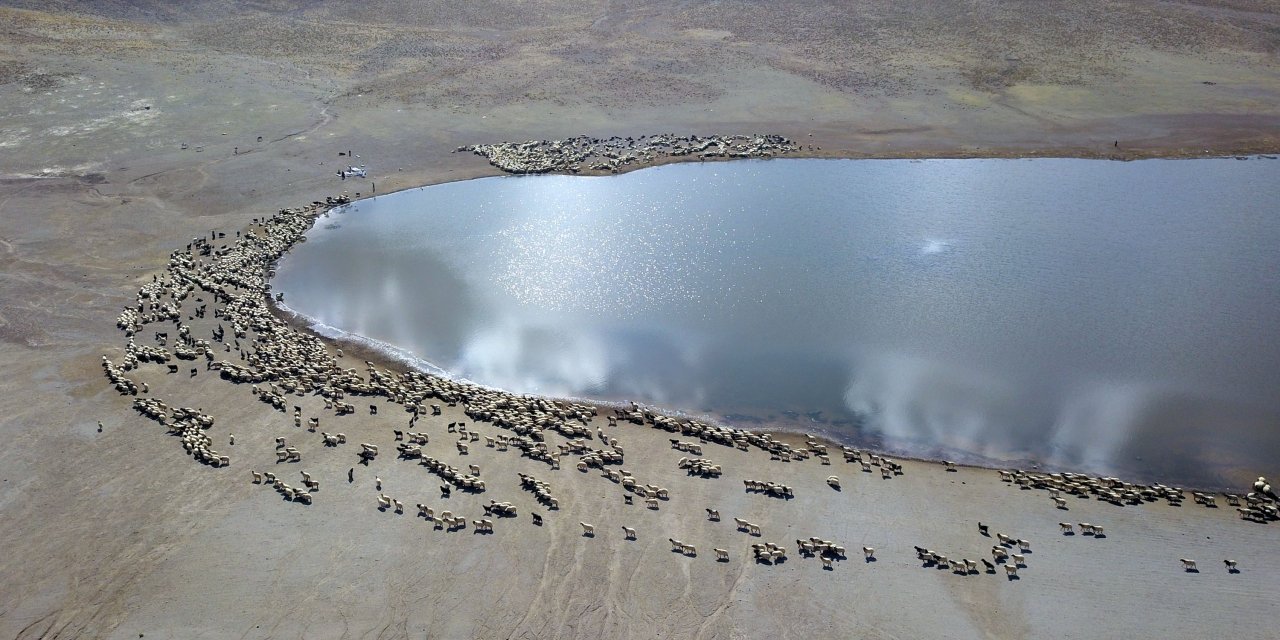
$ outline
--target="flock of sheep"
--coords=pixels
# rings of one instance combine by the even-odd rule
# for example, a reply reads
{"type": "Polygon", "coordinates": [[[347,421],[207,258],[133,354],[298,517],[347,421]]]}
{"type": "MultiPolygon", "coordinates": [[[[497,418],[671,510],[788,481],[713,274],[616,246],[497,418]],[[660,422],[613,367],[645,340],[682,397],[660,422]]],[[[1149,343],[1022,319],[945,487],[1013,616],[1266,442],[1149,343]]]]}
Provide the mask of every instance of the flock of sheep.
{"type": "MultiPolygon", "coordinates": [[[[497,452],[517,451],[519,455],[557,472],[563,457],[577,458],[574,468],[583,473],[599,470],[600,476],[622,487],[627,505],[637,496],[653,511],[672,497],[668,488],[643,482],[621,467],[627,456],[618,439],[591,425],[600,416],[612,427],[629,424],[668,432],[672,449],[698,457],[680,457],[676,467],[713,482],[724,474],[723,466],[703,457],[705,448],[718,448],[714,456],[755,449],[766,452],[771,461],[832,464],[828,445],[811,436],[799,447],[767,434],[654,413],[636,405],[607,409],[584,404],[517,395],[415,371],[393,372],[366,361],[363,371],[340,366],[341,353],[307,332],[299,331],[272,313],[270,283],[276,263],[323,214],[349,202],[341,196],[259,219],[233,239],[215,231],[170,254],[166,270],[139,289],[135,301],[116,320],[128,339],[119,365],[103,355],[104,375],[119,394],[133,396],[136,412],[165,426],[195,460],[218,468],[231,465],[231,457],[212,448],[213,417],[196,408],[172,408],[129,377],[149,363],[165,366],[168,376],[179,372],[174,360],[194,362],[187,378],[205,371],[231,383],[251,385],[251,393],[273,410],[287,415],[291,404],[294,427],[303,428],[302,408],[293,398],[318,395],[337,421],[356,413],[355,397],[366,399],[371,416],[379,413],[373,399],[400,406],[408,417],[409,430],[394,430],[400,462],[416,464],[446,483],[439,488],[443,498],[456,489],[478,495],[502,480],[501,473],[481,475],[478,463],[459,469],[426,453],[433,442],[429,429],[444,430],[442,406],[455,407],[470,420],[497,430],[490,436],[455,420],[444,431],[458,436],[451,444],[459,456],[471,456],[473,444],[497,452]],[[155,346],[138,343],[151,330],[155,346]],[[413,430],[420,418],[438,422],[413,430]],[[170,346],[169,331],[178,337],[170,346]]],[[[1130,506],[1159,500],[1178,505],[1186,498],[1183,489],[1068,473],[1001,472],[1001,479],[1022,489],[1047,491],[1056,509],[1069,509],[1069,497],[1130,506]]],[[[1276,495],[1261,477],[1251,493],[1224,496],[1244,518],[1266,523],[1278,519],[1276,495]]],[[[1025,564],[1029,541],[997,533],[991,561],[981,560],[991,574],[999,562],[1012,580],[1025,564]]],[[[290,486],[274,473],[252,471],[253,483],[272,486],[289,502],[311,504],[321,483],[302,471],[302,487],[290,486]]],[[[843,462],[887,480],[903,474],[903,465],[881,455],[841,446],[843,462]]],[[[797,555],[820,558],[825,568],[846,557],[843,545],[813,537],[797,540],[797,555]]],[[[475,533],[493,533],[495,518],[516,518],[516,505],[490,499],[482,515],[471,520],[475,533]]],[[[918,557],[926,564],[968,574],[976,572],[977,562],[916,547],[918,557]]],[[[521,472],[518,483],[551,512],[562,507],[549,482],[521,472]]],[[[468,517],[418,503],[418,514],[448,532],[467,528],[468,517]]],[[[777,482],[743,479],[745,491],[789,500],[795,496],[793,487],[777,482]]],[[[756,562],[774,564],[786,561],[786,549],[773,542],[754,542],[749,547],[756,562]]],[[[292,464],[302,460],[301,449],[276,438],[277,463],[292,464]]],[[[378,477],[376,504],[379,509],[403,514],[404,503],[386,494],[378,477]]],[[[367,465],[377,460],[379,445],[365,441],[354,454],[356,462],[367,465]]],[[[346,434],[319,432],[321,444],[332,449],[346,445],[346,434]]],[[[697,545],[671,536],[672,552],[697,557],[697,545]]],[[[734,517],[738,529],[754,539],[763,536],[762,526],[734,517]]],[[[1082,534],[1102,537],[1102,526],[1078,522],[1082,534]]],[[[619,524],[626,539],[637,539],[642,533],[630,523],[619,524]]],[[[1194,493],[1195,502],[1216,509],[1214,495],[1194,493]]],[[[584,537],[595,537],[596,525],[580,522],[584,537]]],[[[307,432],[318,432],[320,416],[305,421],[307,432]]],[[[705,506],[709,521],[720,521],[720,510],[705,506]]],[[[840,491],[840,477],[830,474],[825,484],[840,491]]],[[[729,550],[715,548],[716,561],[729,561],[729,550]]],[[[862,547],[866,561],[875,561],[875,548],[862,547]]],[[[541,526],[544,514],[532,512],[532,524],[541,526]]],[[[1074,534],[1072,523],[1060,523],[1063,534],[1074,534]]],[[[1238,570],[1235,560],[1225,560],[1228,570],[1238,570]]],[[[1181,559],[1189,571],[1196,567],[1193,560],[1181,559]]]]}
{"type": "Polygon", "coordinates": [[[578,173],[584,169],[615,172],[628,165],[653,162],[668,157],[694,156],[701,159],[720,158],[765,158],[796,151],[800,148],[789,139],[776,135],[746,135],[678,136],[674,134],[600,138],[579,136],[561,140],[542,140],[513,143],[479,144],[460,147],[454,152],[471,152],[486,158],[491,165],[508,173],[525,174],[556,172],[578,173]]]}

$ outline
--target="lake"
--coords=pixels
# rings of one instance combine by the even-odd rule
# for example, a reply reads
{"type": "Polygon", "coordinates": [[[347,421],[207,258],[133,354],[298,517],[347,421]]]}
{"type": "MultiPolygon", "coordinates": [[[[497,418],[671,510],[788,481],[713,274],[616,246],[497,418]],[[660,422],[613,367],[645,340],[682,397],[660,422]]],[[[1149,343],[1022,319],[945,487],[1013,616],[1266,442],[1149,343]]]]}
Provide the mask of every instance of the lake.
{"type": "Polygon", "coordinates": [[[1280,448],[1280,161],[1225,159],[1121,162],[1065,159],[989,160],[784,160],[676,164],[610,177],[538,176],[490,178],[432,186],[361,201],[323,219],[280,265],[274,286],[291,309],[312,319],[321,333],[366,339],[449,375],[516,392],[611,401],[632,400],[749,428],[805,430],[902,453],[983,462],[1002,460],[1210,484],[1273,472],[1280,448]]]}

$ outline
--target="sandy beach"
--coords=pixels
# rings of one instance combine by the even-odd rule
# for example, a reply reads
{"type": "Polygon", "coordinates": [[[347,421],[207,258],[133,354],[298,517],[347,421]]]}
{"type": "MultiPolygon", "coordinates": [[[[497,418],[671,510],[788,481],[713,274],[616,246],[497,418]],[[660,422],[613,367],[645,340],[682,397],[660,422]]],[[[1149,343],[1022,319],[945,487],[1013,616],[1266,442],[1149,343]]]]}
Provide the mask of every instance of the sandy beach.
{"type": "MultiPolygon", "coordinates": [[[[0,11],[0,323],[0,543],[0,637],[58,637],[891,638],[1273,637],[1279,525],[1243,521],[1220,493],[1215,508],[1157,500],[1127,507],[1069,494],[1061,510],[1043,489],[1021,489],[992,470],[903,461],[900,476],[864,471],[831,447],[832,462],[772,460],[767,450],[703,443],[703,456],[724,467],[719,479],[687,475],[668,439],[694,440],[645,425],[590,420],[626,451],[622,468],[670,493],[655,510],[594,468],[580,473],[569,455],[560,468],[479,441],[463,456],[446,425],[463,421],[482,438],[512,435],[453,406],[408,428],[409,412],[385,398],[348,397],[356,413],[338,417],[317,395],[292,396],[304,426],[196,361],[141,365],[125,374],[171,407],[192,407],[217,419],[205,433],[230,466],[199,465],[161,425],[140,415],[103,375],[102,355],[120,364],[127,339],[115,319],[195,236],[230,244],[257,219],[345,192],[353,198],[498,172],[458,146],[505,141],[668,132],[784,135],[803,146],[797,157],[1070,156],[1132,158],[1280,152],[1280,84],[1274,6],[1245,1],[1034,6],[902,4],[777,10],[720,4],[320,4],[247,9],[216,1],[178,10],[161,3],[7,3],[0,11]],[[441,479],[414,460],[397,460],[394,429],[430,433],[424,452],[454,467],[480,466],[485,492],[440,494],[441,479]],[[915,545],[952,558],[990,559],[997,531],[1031,543],[1016,579],[983,568],[962,575],[917,558],[915,545]],[[321,483],[308,506],[250,480],[253,469],[301,487],[303,470],[321,483]],[[797,552],[796,540],[813,536],[847,549],[831,567],[797,552]],[[418,502],[468,518],[465,530],[447,532],[416,516],[418,502]],[[519,472],[550,483],[560,509],[549,510],[520,486],[519,472]],[[490,500],[513,502],[517,517],[495,518],[493,534],[474,532],[490,500]],[[790,485],[793,500],[743,490],[748,478],[790,485]],[[750,545],[767,541],[787,550],[782,564],[756,562],[750,545]],[[329,448],[305,424],[312,417],[350,442],[329,448]],[[1060,533],[1063,522],[1103,525],[1105,536],[1060,533]],[[276,437],[297,448],[302,461],[277,463],[276,437]],[[367,163],[369,178],[338,180],[336,170],[367,163]],[[378,509],[380,492],[405,504],[403,515],[378,509]],[[358,464],[361,441],[381,449],[369,466],[358,464]],[[759,525],[760,537],[736,529],[733,517],[759,525]],[[695,546],[697,555],[673,552],[670,537],[695,546]]],[[[185,302],[180,320],[207,341],[218,304],[205,294],[210,316],[186,320],[200,302],[185,302]]],[[[1241,470],[1235,494],[1278,469],[1241,470]]],[[[337,364],[363,372],[367,355],[348,349],[337,364]]],[[[150,325],[136,335],[137,344],[156,345],[150,325]]],[[[548,432],[551,450],[569,438],[548,432]]]]}

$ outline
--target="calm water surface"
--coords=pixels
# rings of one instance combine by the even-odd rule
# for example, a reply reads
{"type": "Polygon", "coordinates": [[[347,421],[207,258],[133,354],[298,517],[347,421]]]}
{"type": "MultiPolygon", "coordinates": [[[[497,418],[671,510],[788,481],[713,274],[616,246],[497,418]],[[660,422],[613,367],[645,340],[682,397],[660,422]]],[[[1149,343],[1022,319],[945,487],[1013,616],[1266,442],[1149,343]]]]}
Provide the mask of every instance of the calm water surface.
{"type": "Polygon", "coordinates": [[[610,177],[505,177],[446,184],[364,201],[321,221],[282,264],[276,284],[289,306],[330,330],[388,343],[462,378],[514,391],[610,400],[633,399],[750,427],[789,426],[926,455],[1035,459],[1074,468],[1215,483],[1225,474],[1274,472],[1280,442],[1280,160],[1129,161],[1041,160],[850,161],[794,160],[673,165],[610,177]]]}

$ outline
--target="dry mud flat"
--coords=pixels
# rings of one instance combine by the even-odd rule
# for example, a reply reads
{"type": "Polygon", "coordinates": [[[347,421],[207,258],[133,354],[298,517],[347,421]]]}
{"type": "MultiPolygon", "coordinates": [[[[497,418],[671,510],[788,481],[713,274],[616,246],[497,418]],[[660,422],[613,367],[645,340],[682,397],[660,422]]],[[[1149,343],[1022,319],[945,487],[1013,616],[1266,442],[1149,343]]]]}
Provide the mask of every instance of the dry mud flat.
{"type": "Polygon", "coordinates": [[[656,511],[622,503],[622,488],[606,479],[479,446],[463,457],[450,447],[446,424],[463,419],[454,407],[414,428],[432,433],[431,455],[458,467],[480,464],[487,492],[439,498],[437,478],[415,463],[393,461],[393,434],[408,418],[395,404],[338,419],[315,397],[296,398],[304,413],[349,434],[350,444],[332,449],[238,385],[149,364],[135,376],[172,406],[197,408],[217,417],[209,436],[232,461],[226,469],[195,464],[164,428],[138,415],[103,379],[99,357],[123,355],[115,317],[187,241],[216,227],[231,235],[259,217],[345,189],[385,191],[494,173],[482,160],[450,150],[479,141],[625,136],[647,131],[781,133],[804,147],[795,155],[870,156],[1044,155],[1133,156],[1276,151],[1280,117],[1274,6],[1258,2],[964,5],[919,1],[889,7],[539,3],[319,3],[268,10],[216,2],[176,7],[168,3],[12,3],[0,12],[0,300],[0,581],[0,636],[33,637],[746,637],[1205,637],[1273,638],[1277,527],[1239,521],[1231,507],[1120,506],[1079,499],[1060,512],[1042,491],[1018,491],[990,472],[904,462],[905,474],[886,481],[843,464],[778,463],[758,449],[706,452],[726,471],[720,480],[689,477],[663,431],[632,425],[609,428],[626,451],[626,469],[671,493],[656,511]],[[976,522],[1033,543],[1018,580],[922,567],[913,545],[960,557],[991,557],[976,522]],[[795,538],[817,536],[844,544],[851,557],[828,570],[794,554],[780,565],[756,564],[733,516],[761,525],[762,539],[793,549],[795,538]],[[417,501],[477,518],[489,498],[515,503],[520,517],[496,520],[493,535],[437,531],[413,514],[417,501]],[[304,469],[322,483],[312,505],[300,505],[250,481],[248,469],[276,469],[296,486],[304,469]],[[562,508],[548,513],[519,485],[518,472],[550,482],[562,508]],[[796,499],[780,500],[741,490],[747,477],[792,485],[796,499]],[[338,182],[339,151],[356,150],[371,180],[338,182]],[[377,510],[374,475],[408,508],[403,516],[377,510]],[[1102,524],[1106,538],[1060,535],[1061,520],[1102,524]],[[298,446],[303,462],[275,464],[277,435],[298,446]],[[366,469],[355,462],[359,441],[382,445],[381,456],[366,469]],[[670,536],[698,546],[697,558],[671,552],[670,536]],[[1200,573],[1183,572],[1181,557],[1199,560],[1200,573]],[[582,538],[579,520],[596,525],[595,538],[582,538]],[[863,545],[876,547],[877,562],[862,562],[863,545]],[[1224,558],[1238,559],[1241,573],[1227,574],[1224,558]],[[715,562],[715,547],[730,550],[729,563],[715,562]],[[543,528],[528,522],[533,509],[546,516],[543,528]],[[839,493],[824,482],[834,472],[843,482],[839,493]]]}

